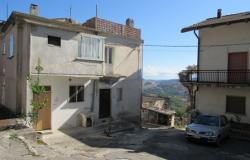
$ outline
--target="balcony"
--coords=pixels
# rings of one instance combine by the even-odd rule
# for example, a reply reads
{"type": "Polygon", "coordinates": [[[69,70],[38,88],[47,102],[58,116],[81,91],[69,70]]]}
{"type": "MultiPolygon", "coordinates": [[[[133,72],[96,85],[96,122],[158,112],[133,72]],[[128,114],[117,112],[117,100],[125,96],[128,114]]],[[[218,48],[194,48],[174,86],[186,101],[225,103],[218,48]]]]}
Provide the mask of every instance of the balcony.
{"type": "Polygon", "coordinates": [[[250,85],[250,70],[201,70],[197,71],[183,71],[179,74],[180,76],[180,81],[184,83],[188,83],[205,84],[218,84],[245,85],[250,85]]]}

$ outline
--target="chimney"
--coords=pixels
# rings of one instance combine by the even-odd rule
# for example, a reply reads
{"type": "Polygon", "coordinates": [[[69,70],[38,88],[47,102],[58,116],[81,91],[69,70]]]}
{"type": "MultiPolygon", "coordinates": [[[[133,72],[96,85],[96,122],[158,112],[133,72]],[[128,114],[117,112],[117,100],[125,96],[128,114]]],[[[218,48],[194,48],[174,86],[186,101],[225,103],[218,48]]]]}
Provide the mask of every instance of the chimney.
{"type": "Polygon", "coordinates": [[[33,15],[38,16],[38,5],[34,4],[31,4],[30,7],[30,14],[33,15]]]}
{"type": "Polygon", "coordinates": [[[222,9],[218,9],[217,12],[217,18],[221,18],[222,14],[222,9]]]}
{"type": "Polygon", "coordinates": [[[126,25],[133,28],[134,26],[134,20],[130,18],[129,17],[126,21],[126,25]]]}

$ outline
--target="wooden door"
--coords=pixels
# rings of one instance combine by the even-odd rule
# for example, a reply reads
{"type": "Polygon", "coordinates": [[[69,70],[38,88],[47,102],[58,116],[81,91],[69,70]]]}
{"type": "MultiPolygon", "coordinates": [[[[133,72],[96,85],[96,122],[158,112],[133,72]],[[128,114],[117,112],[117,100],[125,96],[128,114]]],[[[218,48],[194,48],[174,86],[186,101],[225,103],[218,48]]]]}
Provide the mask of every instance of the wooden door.
{"type": "Polygon", "coordinates": [[[247,59],[247,53],[245,52],[241,52],[243,53],[229,53],[228,58],[228,68],[229,72],[228,75],[228,79],[230,83],[242,83],[246,82],[247,78],[247,59]]]}
{"type": "Polygon", "coordinates": [[[46,92],[41,95],[37,96],[39,95],[34,95],[33,98],[35,101],[43,101],[44,98],[48,99],[46,100],[46,104],[44,108],[43,108],[39,111],[38,116],[37,122],[35,126],[35,129],[38,131],[42,130],[46,130],[51,129],[51,87],[49,86],[45,86],[46,92]]]}
{"type": "Polygon", "coordinates": [[[99,118],[106,118],[110,117],[111,113],[111,100],[110,89],[100,89],[99,105],[99,118]]]}

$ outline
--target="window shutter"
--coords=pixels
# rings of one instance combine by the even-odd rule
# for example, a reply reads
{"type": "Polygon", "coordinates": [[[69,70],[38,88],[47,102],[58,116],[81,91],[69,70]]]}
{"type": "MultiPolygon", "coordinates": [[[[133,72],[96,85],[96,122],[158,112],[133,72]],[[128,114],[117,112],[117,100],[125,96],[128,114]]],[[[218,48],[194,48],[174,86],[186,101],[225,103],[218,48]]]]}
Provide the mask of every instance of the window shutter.
{"type": "Polygon", "coordinates": [[[245,113],[246,98],[244,97],[228,96],[227,95],[226,102],[226,112],[231,113],[240,114],[244,115],[245,113]]]}
{"type": "Polygon", "coordinates": [[[8,57],[10,58],[14,56],[14,37],[13,32],[10,33],[9,44],[9,56],[8,57]]]}

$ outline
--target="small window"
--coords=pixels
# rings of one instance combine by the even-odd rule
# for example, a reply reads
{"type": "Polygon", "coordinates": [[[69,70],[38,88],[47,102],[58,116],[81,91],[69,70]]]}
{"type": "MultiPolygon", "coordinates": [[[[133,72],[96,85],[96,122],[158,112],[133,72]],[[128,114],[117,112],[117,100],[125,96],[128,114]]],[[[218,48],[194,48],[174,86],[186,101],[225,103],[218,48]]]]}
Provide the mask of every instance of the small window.
{"type": "Polygon", "coordinates": [[[105,47],[105,63],[113,64],[112,63],[113,55],[113,48],[109,47],[105,47]]]}
{"type": "Polygon", "coordinates": [[[2,41],[2,54],[6,54],[6,47],[5,42],[5,38],[3,38],[2,41]]]}
{"type": "Polygon", "coordinates": [[[69,91],[69,98],[70,96],[69,100],[70,98],[69,102],[73,103],[74,102],[83,102],[84,100],[84,86],[70,86],[69,91]]]}
{"type": "Polygon", "coordinates": [[[123,92],[122,88],[117,88],[117,101],[122,101],[123,93],[123,92]]]}
{"type": "Polygon", "coordinates": [[[57,46],[61,46],[61,38],[60,37],[52,36],[48,36],[48,44],[54,45],[57,46]]]}
{"type": "Polygon", "coordinates": [[[229,113],[238,114],[245,115],[245,109],[246,101],[246,97],[229,96],[228,96],[226,98],[226,112],[229,113]]]}
{"type": "Polygon", "coordinates": [[[9,50],[8,57],[10,58],[14,56],[14,36],[13,32],[10,33],[9,42],[9,50]]]}

